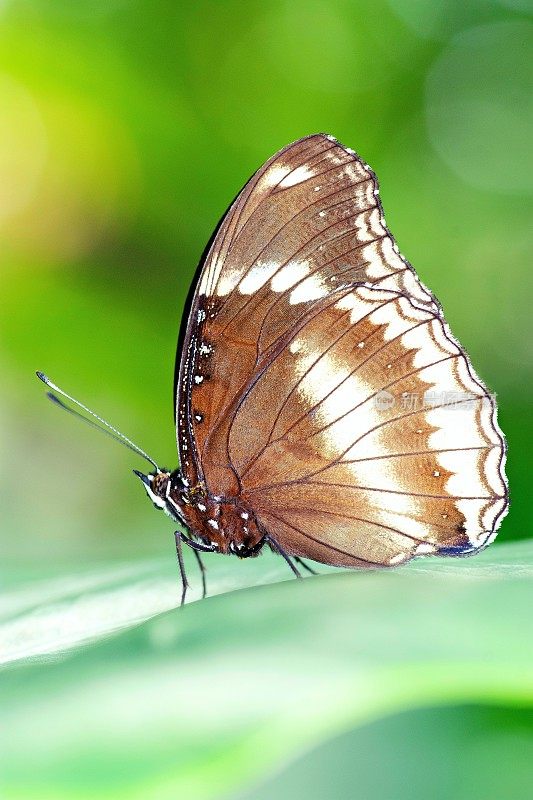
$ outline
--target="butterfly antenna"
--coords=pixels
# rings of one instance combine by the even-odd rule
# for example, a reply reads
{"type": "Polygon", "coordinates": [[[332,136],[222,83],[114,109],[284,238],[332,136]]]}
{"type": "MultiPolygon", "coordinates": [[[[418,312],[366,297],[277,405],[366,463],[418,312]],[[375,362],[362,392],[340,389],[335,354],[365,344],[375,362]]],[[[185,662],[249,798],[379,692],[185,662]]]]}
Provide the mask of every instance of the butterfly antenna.
{"type": "Polygon", "coordinates": [[[118,442],[145,459],[159,472],[159,468],[155,461],[136,445],[127,437],[117,429],[82,403],[71,396],[54,384],[44,373],[37,371],[36,374],[39,379],[58,394],[64,397],[82,409],[87,413],[97,420],[101,424],[98,424],[74,409],[69,407],[52,392],[47,392],[47,397],[58,406],[69,413],[118,442]]]}

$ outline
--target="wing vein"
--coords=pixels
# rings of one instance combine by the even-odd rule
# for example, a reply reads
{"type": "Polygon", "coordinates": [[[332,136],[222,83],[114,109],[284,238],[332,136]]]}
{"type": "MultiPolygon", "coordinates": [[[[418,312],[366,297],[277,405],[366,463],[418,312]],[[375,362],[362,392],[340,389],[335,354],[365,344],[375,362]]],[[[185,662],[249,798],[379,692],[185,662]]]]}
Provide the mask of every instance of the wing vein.
{"type": "Polygon", "coordinates": [[[381,562],[375,562],[361,557],[323,541],[302,530],[293,524],[288,522],[270,510],[268,510],[267,514],[298,533],[320,545],[326,548],[368,564],[370,566],[376,566],[381,564],[381,562]]]}

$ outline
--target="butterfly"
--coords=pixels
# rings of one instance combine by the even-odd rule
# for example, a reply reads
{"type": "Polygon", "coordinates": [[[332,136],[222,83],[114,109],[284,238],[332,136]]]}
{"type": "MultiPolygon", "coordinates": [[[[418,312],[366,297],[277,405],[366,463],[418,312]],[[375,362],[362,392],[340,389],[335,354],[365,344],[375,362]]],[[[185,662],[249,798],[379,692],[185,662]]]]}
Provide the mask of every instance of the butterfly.
{"type": "MultiPolygon", "coordinates": [[[[271,157],[245,185],[220,222],[197,270],[179,337],[174,390],[179,469],[165,470],[105,421],[109,430],[154,464],[150,475],[136,471],[152,503],[180,525],[175,537],[184,601],[187,585],[181,545],[192,547],[205,577],[200,552],[232,554],[240,558],[255,557],[266,547],[282,556],[298,577],[307,560],[347,568],[393,567],[418,556],[470,555],[491,543],[509,504],[505,467],[506,444],[496,419],[496,404],[447,325],[440,305],[402,255],[385,223],[376,176],[366,162],[330,135],[317,134],[295,141],[271,157]]],[[[73,400],[41,374],[52,388],[73,400]]]]}

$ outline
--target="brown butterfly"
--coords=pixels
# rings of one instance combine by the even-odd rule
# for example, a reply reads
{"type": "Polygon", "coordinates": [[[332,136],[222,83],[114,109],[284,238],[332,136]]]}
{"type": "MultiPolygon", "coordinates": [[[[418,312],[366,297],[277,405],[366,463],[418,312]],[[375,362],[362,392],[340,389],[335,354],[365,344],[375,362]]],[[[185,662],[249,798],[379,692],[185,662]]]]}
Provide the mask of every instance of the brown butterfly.
{"type": "Polygon", "coordinates": [[[419,555],[463,555],[475,553],[491,542],[508,507],[504,438],[497,424],[495,401],[475,373],[464,350],[450,332],[440,306],[399,250],[384,221],[376,176],[357,154],[326,134],[303,137],[276,154],[250,179],[224,216],[199,267],[179,339],[175,389],[179,470],[162,470],[129,440],[125,442],[155,465],[150,475],[138,473],[152,502],[188,530],[175,533],[184,600],[187,587],[181,548],[183,542],[193,549],[205,574],[198,552],[217,552],[245,558],[258,555],[265,545],[282,556],[297,575],[303,558],[340,567],[392,567],[419,555]]]}

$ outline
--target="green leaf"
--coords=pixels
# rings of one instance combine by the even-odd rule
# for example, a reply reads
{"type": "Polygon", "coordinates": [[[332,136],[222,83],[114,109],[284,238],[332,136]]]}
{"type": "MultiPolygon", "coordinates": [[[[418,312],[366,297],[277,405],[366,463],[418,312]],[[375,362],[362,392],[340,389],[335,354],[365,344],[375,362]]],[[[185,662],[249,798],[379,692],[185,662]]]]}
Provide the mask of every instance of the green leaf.
{"type": "Polygon", "coordinates": [[[137,798],[215,798],[248,786],[335,734],[399,711],[439,704],[474,702],[530,705],[533,699],[533,652],[530,615],[533,542],[493,547],[473,559],[425,559],[395,571],[337,572],[300,581],[289,580],[281,560],[267,557],[240,564],[220,558],[209,561],[210,588],[220,595],[176,609],[177,585],[170,563],[148,562],[12,590],[4,596],[2,635],[4,661],[11,664],[2,674],[3,729],[9,733],[2,745],[3,796],[22,798],[120,797],[137,798]],[[254,583],[259,577],[276,583],[228,592],[232,587],[254,583]]]}

